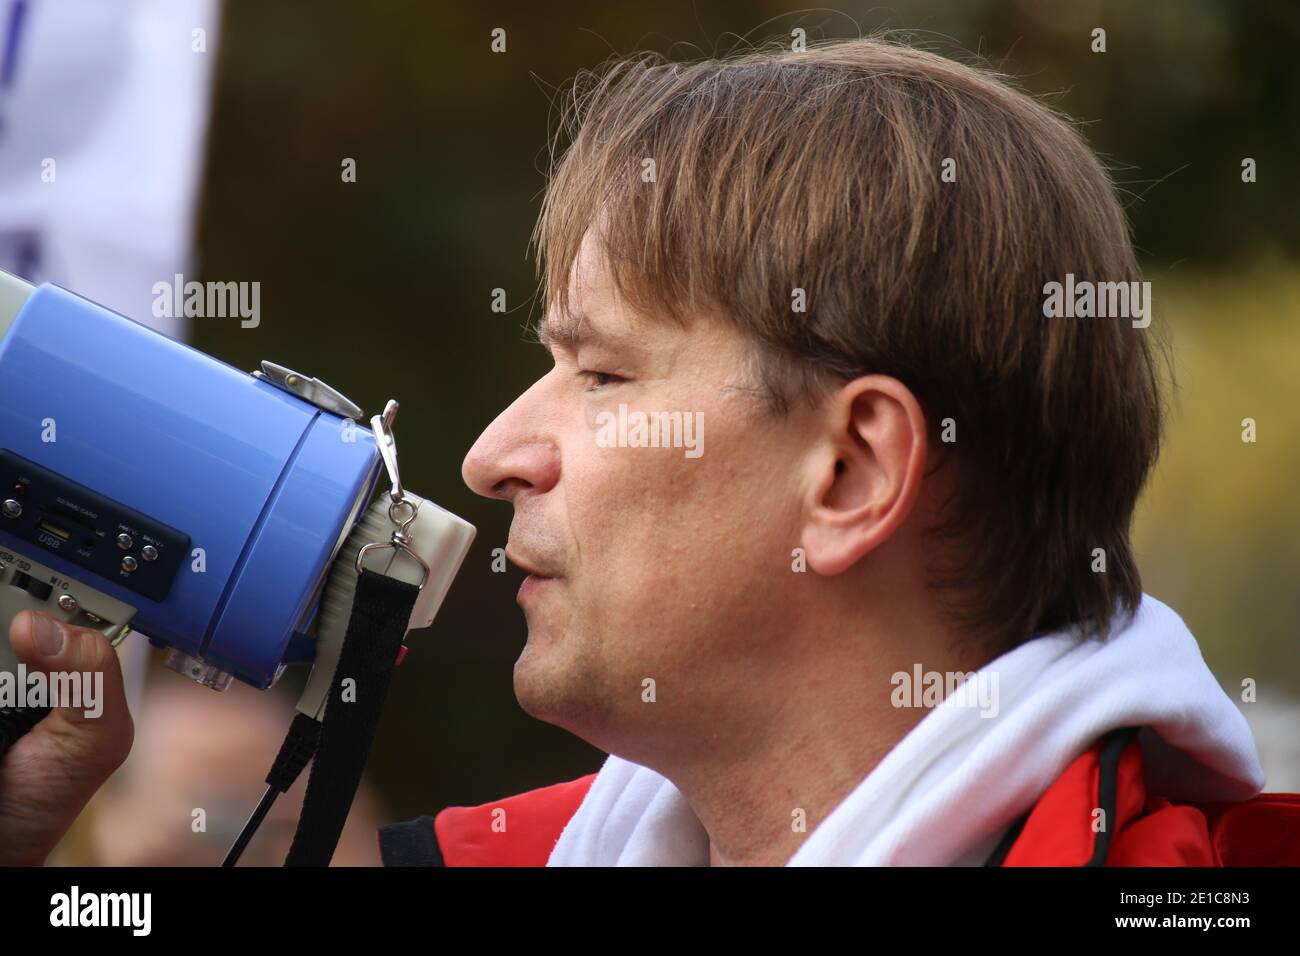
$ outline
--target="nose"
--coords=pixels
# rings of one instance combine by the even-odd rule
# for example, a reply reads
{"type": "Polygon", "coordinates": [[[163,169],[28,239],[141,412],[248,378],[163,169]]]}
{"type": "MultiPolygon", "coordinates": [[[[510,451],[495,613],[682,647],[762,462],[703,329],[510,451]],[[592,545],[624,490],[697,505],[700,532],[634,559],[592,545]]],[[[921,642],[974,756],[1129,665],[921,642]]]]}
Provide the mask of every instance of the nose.
{"type": "Polygon", "coordinates": [[[544,493],[554,487],[560,476],[560,456],[555,424],[544,412],[547,404],[542,393],[547,377],[543,377],[498,416],[479,437],[468,453],[462,465],[462,476],[468,487],[479,495],[511,501],[526,491],[544,493]]]}

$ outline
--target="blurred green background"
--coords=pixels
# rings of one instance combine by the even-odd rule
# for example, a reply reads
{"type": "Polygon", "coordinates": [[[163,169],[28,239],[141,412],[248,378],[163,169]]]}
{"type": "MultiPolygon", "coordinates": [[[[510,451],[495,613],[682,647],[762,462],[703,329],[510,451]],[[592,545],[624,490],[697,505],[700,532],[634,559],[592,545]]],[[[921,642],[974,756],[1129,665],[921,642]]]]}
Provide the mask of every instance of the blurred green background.
{"type": "Polygon", "coordinates": [[[398,431],[405,483],[478,525],[478,541],[434,628],[414,637],[379,734],[370,770],[395,820],[489,799],[594,771],[602,756],[582,741],[524,715],[512,695],[511,670],[526,633],[514,596],[521,574],[492,574],[490,551],[505,544],[511,508],[474,497],[460,482],[460,462],[481,429],[548,366],[542,349],[522,341],[536,286],[528,244],[544,182],[551,94],[577,71],[611,55],[648,48],[690,59],[804,28],[810,40],[897,29],[928,50],[1000,68],[1077,119],[1118,180],[1174,356],[1178,383],[1166,450],[1140,510],[1137,541],[1146,590],[1178,609],[1201,640],[1208,662],[1231,691],[1244,676],[1258,679],[1261,697],[1299,693],[1300,510],[1293,484],[1300,462],[1295,360],[1300,354],[1300,240],[1295,161],[1300,143],[1299,5],[1292,0],[1121,3],[980,0],[842,4],[810,11],[782,2],[557,3],[267,3],[227,0],[199,237],[203,277],[262,282],[261,326],[196,319],[193,343],[242,369],[267,357],[326,379],[374,413],[391,396],[402,402],[398,431]],[[1258,183],[1241,183],[1242,158],[1258,161],[1258,183]],[[506,289],[510,313],[491,312],[491,293],[506,289]],[[1090,32],[1107,30],[1107,53],[1090,52],[1090,32]],[[340,182],[343,158],[357,161],[357,183],[340,182]],[[506,29],[506,53],[490,52],[491,30],[506,29]],[[1241,420],[1257,421],[1258,442],[1241,442],[1241,420]]]}

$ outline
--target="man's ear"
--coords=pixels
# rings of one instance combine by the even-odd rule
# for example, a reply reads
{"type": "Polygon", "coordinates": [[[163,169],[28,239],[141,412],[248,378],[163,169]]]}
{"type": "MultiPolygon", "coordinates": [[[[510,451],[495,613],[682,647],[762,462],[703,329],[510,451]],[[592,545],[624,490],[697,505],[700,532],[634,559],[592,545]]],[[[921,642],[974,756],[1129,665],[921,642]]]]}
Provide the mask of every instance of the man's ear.
{"type": "Polygon", "coordinates": [[[801,540],[809,567],[818,574],[837,575],[888,539],[910,514],[919,493],[926,463],[927,431],[922,407],[909,389],[895,378],[871,374],[845,384],[827,399],[819,421],[825,430],[807,457],[808,477],[801,540]]]}

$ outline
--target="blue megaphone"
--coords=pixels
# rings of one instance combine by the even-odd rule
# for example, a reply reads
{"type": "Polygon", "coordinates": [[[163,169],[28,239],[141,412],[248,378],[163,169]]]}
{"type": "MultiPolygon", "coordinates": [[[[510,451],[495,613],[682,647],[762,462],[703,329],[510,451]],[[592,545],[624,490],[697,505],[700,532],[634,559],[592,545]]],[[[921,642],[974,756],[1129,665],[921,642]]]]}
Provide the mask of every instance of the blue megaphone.
{"type": "Polygon", "coordinates": [[[396,402],[366,424],[361,409],[329,385],[270,362],[251,375],[52,284],[34,286],[0,271],[0,672],[16,665],[7,637],[12,616],[28,607],[101,632],[115,642],[134,629],[167,652],[167,666],[218,690],[235,678],[263,689],[291,663],[315,666],[299,711],[319,713],[362,566],[420,586],[409,627],[429,626],[474,538],[473,526],[401,487],[392,431],[396,402]],[[367,508],[384,472],[393,488],[367,508]]]}

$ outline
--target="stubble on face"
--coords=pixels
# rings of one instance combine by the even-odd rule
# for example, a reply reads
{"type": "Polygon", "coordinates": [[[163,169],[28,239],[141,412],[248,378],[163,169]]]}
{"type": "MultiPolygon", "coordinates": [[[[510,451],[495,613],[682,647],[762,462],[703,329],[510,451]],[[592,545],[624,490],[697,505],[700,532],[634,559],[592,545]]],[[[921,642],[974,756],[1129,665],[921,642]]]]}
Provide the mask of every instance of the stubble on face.
{"type": "Polygon", "coordinates": [[[573,431],[562,443],[561,479],[551,501],[524,502],[547,515],[534,526],[531,513],[522,511],[519,528],[533,543],[544,520],[561,527],[566,574],[524,599],[530,637],[513,670],[516,696],[527,713],[575,733],[602,749],[668,746],[724,708],[729,682],[741,679],[743,656],[758,653],[782,631],[763,580],[788,576],[791,516],[781,516],[781,455],[765,445],[761,434],[746,427],[755,417],[753,394],[732,388],[740,347],[737,334],[717,327],[684,333],[669,375],[647,371],[643,378],[614,390],[600,402],[703,412],[708,438],[706,454],[692,460],[675,448],[597,448],[590,432],[573,431]]]}

